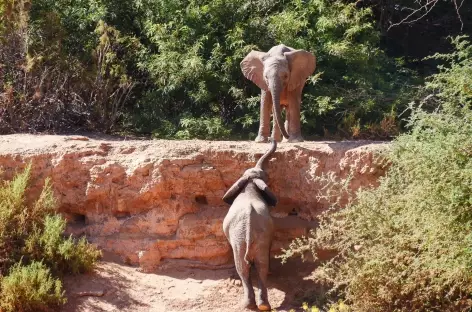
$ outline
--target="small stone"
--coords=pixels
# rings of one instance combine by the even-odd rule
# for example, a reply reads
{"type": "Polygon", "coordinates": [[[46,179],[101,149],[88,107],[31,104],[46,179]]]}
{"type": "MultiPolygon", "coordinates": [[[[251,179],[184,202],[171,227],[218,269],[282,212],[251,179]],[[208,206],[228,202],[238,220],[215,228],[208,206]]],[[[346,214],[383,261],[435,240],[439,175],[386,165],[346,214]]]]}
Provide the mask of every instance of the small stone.
{"type": "Polygon", "coordinates": [[[89,141],[89,138],[88,137],[80,136],[76,136],[72,137],[67,137],[63,140],[67,141],[71,140],[84,141],[89,141]]]}
{"type": "Polygon", "coordinates": [[[100,290],[96,291],[83,291],[75,293],[75,295],[80,297],[87,296],[100,297],[104,296],[105,293],[104,290],[100,290]]]}

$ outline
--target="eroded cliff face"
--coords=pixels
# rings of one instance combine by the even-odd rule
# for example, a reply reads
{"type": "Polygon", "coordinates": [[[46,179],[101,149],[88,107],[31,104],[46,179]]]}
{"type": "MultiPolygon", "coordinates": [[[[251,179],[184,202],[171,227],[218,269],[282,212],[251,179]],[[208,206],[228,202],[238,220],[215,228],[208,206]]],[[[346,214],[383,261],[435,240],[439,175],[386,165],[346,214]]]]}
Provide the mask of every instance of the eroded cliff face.
{"type": "MultiPolygon", "coordinates": [[[[232,259],[231,249],[222,231],[222,221],[229,207],[220,198],[247,168],[254,166],[259,157],[269,148],[269,144],[258,144],[250,142],[168,141],[106,140],[69,136],[8,135],[0,137],[0,165],[3,179],[11,179],[16,171],[24,167],[29,161],[33,163],[31,197],[37,196],[46,178],[50,176],[59,205],[59,210],[69,221],[68,232],[78,235],[85,235],[104,250],[118,254],[125,262],[141,265],[146,271],[155,268],[162,262],[177,259],[184,259],[188,265],[202,265],[215,266],[230,263],[232,259]]],[[[358,141],[354,142],[308,142],[293,144],[281,143],[268,165],[269,185],[278,198],[279,203],[272,211],[277,230],[273,247],[274,252],[286,247],[293,238],[306,234],[309,229],[316,226],[316,216],[328,206],[327,200],[318,200],[324,184],[319,180],[322,175],[332,172],[338,177],[345,177],[351,172],[352,178],[349,186],[352,190],[377,184],[377,178],[384,173],[384,169],[373,162],[374,152],[387,147],[384,143],[358,141]]]]}

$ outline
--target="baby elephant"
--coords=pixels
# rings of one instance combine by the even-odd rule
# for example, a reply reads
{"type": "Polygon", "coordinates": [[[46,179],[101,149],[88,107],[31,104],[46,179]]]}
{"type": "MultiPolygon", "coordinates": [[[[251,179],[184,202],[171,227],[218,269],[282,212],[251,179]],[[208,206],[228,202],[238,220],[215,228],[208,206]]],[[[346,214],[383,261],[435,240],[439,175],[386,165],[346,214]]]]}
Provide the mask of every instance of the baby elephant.
{"type": "Polygon", "coordinates": [[[264,171],[264,166],[271,155],[275,152],[277,145],[276,141],[272,140],[272,146],[259,160],[254,168],[246,170],[242,177],[230,188],[222,199],[231,206],[223,222],[223,230],[232,247],[236,269],[241,279],[244,290],[243,306],[247,308],[255,308],[256,304],[254,292],[250,277],[250,268],[253,263],[258,274],[259,287],[260,291],[257,302],[257,309],[264,311],[272,310],[268,300],[266,284],[269,265],[269,256],[274,227],[270,212],[269,206],[276,206],[277,199],[267,185],[267,175],[264,171]]]}

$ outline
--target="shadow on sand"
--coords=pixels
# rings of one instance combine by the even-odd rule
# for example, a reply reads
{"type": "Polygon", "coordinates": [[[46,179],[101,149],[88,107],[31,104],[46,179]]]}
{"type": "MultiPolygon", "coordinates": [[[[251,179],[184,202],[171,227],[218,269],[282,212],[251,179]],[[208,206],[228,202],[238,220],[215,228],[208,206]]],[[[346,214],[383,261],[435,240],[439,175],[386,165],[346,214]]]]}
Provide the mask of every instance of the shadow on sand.
{"type": "MultiPolygon", "coordinates": [[[[72,276],[66,276],[64,283],[64,288],[67,289],[66,294],[68,300],[61,310],[63,312],[75,312],[90,311],[97,312],[120,311],[132,307],[145,307],[145,304],[132,298],[126,290],[133,287],[133,282],[121,272],[112,267],[99,264],[96,270],[101,273],[94,272],[88,273],[78,277],[72,276]],[[104,295],[95,297],[87,296],[79,296],[81,292],[95,293],[93,292],[104,292],[104,295]],[[102,308],[104,301],[106,306],[110,306],[111,310],[102,308]]],[[[119,263],[119,259],[107,254],[102,261],[107,262],[119,263]]]]}
{"type": "MultiPolygon", "coordinates": [[[[290,259],[283,265],[280,259],[271,258],[271,271],[268,277],[268,282],[269,300],[271,300],[270,296],[271,290],[276,290],[283,293],[284,297],[282,302],[271,307],[279,311],[286,311],[293,309],[296,311],[303,311],[300,308],[303,302],[316,303],[323,301],[324,290],[318,285],[308,278],[316,267],[315,263],[309,261],[305,262],[298,258],[290,259]]],[[[159,270],[151,274],[163,275],[177,279],[185,279],[190,278],[200,280],[219,280],[238,285],[240,289],[237,293],[242,294],[242,287],[240,283],[240,279],[233,265],[228,266],[221,266],[220,269],[203,269],[197,268],[191,269],[191,277],[188,273],[189,270],[187,266],[179,269],[179,261],[169,261],[165,269],[159,270]]],[[[257,296],[258,287],[257,282],[257,274],[253,268],[251,271],[252,283],[257,296]]],[[[234,304],[239,304],[240,296],[233,296],[234,304]]],[[[182,261],[183,264],[187,265],[189,261],[182,261]]]]}
{"type": "MultiPolygon", "coordinates": [[[[229,265],[214,269],[190,268],[181,264],[189,262],[170,261],[162,268],[152,273],[136,273],[137,268],[125,265],[117,258],[111,258],[108,254],[97,269],[97,273],[92,273],[76,277],[70,276],[65,279],[64,285],[67,292],[68,302],[60,311],[67,312],[82,312],[89,311],[98,312],[121,311],[163,311],[168,308],[175,311],[245,311],[238,308],[242,294],[242,287],[235,269],[229,265]],[[84,296],[78,295],[81,291],[91,292],[104,291],[106,295],[98,297],[84,296]],[[151,284],[147,283],[141,297],[136,295],[143,289],[143,285],[136,285],[145,279],[154,280],[151,284]],[[198,287],[193,289],[196,293],[184,295],[188,287],[198,287]],[[162,283],[167,284],[163,287],[162,283]]],[[[298,311],[304,301],[313,302],[320,293],[313,281],[305,279],[315,269],[315,264],[311,262],[303,262],[299,259],[290,259],[287,263],[282,265],[279,259],[271,259],[271,273],[268,278],[269,299],[276,311],[288,311],[292,309],[298,311]]],[[[252,272],[254,289],[258,292],[255,272],[252,272]]]]}

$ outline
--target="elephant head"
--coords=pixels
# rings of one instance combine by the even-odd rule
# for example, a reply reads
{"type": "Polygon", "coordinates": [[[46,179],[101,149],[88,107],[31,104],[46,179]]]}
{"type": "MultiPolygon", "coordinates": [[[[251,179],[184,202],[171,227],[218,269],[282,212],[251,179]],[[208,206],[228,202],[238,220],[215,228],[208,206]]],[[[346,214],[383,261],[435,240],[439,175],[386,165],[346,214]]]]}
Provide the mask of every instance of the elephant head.
{"type": "Polygon", "coordinates": [[[285,89],[290,92],[303,85],[308,77],[314,72],[316,64],[316,59],[313,54],[304,50],[298,50],[282,45],[278,45],[269,50],[267,53],[253,50],[246,56],[240,64],[243,73],[245,77],[253,82],[260,88],[271,93],[273,101],[273,112],[274,118],[284,137],[288,139],[289,137],[282,123],[280,103],[280,94],[285,89]]]}
{"type": "Polygon", "coordinates": [[[267,185],[268,176],[264,170],[267,160],[275,151],[277,146],[277,142],[273,139],[271,139],[271,147],[259,160],[254,168],[247,169],[244,173],[242,177],[233,184],[223,197],[223,201],[231,205],[235,199],[239,194],[243,190],[247,183],[251,182],[255,184],[259,190],[262,196],[268,205],[272,206],[276,205],[277,201],[276,197],[267,185]]]}

